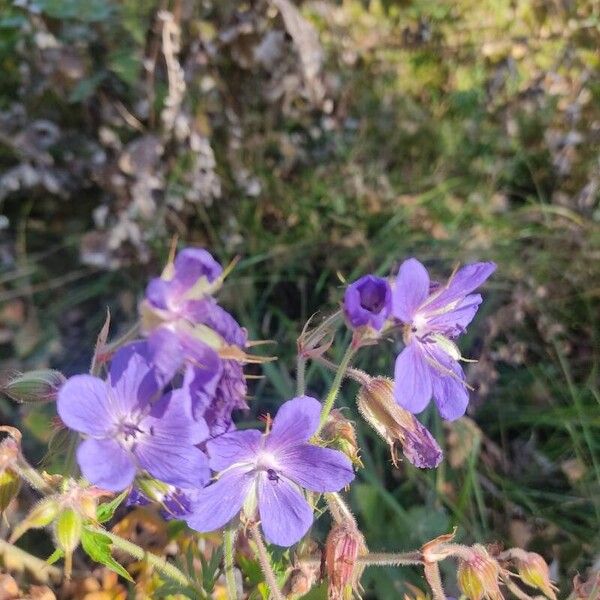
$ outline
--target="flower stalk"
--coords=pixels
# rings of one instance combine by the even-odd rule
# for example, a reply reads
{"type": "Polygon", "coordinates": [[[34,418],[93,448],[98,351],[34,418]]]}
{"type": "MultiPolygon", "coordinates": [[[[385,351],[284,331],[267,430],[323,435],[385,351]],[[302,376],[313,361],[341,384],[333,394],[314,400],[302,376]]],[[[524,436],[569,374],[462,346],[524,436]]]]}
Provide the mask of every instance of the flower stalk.
{"type": "Polygon", "coordinates": [[[237,529],[233,526],[229,526],[224,529],[223,535],[224,557],[224,570],[227,592],[229,600],[237,600],[237,588],[234,569],[234,555],[235,543],[237,535],[237,529]]]}
{"type": "Polygon", "coordinates": [[[270,589],[272,600],[284,600],[284,597],[278,585],[276,576],[271,565],[266,546],[264,542],[259,528],[257,522],[250,527],[251,538],[255,542],[257,557],[266,582],[270,589]]]}
{"type": "Polygon", "coordinates": [[[347,349],[341,361],[338,369],[335,375],[334,380],[324,402],[321,414],[319,426],[315,434],[316,437],[323,426],[324,426],[337,398],[341,385],[347,370],[357,350],[353,344],[350,344],[347,349]]]}

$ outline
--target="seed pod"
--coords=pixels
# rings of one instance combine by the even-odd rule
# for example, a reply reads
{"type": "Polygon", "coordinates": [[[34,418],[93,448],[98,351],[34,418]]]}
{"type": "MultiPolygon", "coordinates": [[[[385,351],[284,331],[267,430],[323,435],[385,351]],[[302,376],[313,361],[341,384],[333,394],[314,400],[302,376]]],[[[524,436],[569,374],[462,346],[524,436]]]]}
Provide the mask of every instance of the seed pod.
{"type": "Polygon", "coordinates": [[[0,514],[6,510],[13,498],[15,498],[20,490],[21,482],[17,473],[8,467],[0,475],[0,514]]]}
{"type": "Polygon", "coordinates": [[[27,372],[12,378],[2,389],[5,394],[14,401],[21,403],[43,403],[55,400],[59,389],[66,380],[64,376],[58,371],[49,369],[41,369],[27,372]]]}
{"type": "Polygon", "coordinates": [[[14,543],[19,538],[28,530],[34,528],[40,528],[48,526],[57,517],[59,510],[59,505],[57,501],[54,497],[50,497],[43,500],[36,505],[25,518],[24,520],[15,527],[10,538],[10,543],[14,543]]]}
{"type": "Polygon", "coordinates": [[[72,554],[79,544],[81,537],[83,522],[82,517],[80,513],[71,508],[66,508],[59,516],[55,524],[55,538],[58,548],[64,551],[65,555],[65,576],[68,580],[71,574],[72,566],[72,554]]]}

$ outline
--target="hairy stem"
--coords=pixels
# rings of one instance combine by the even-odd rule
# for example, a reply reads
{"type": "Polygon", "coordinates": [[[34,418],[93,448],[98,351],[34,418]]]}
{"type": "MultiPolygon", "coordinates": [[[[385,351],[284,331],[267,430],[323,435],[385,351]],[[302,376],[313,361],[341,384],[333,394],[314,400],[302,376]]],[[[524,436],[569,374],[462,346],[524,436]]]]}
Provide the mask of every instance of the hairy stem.
{"type": "MultiPolygon", "coordinates": [[[[361,385],[367,384],[371,378],[368,374],[361,370],[356,368],[348,367],[346,370],[346,376],[352,379],[361,385]]],[[[324,366],[333,372],[337,372],[339,366],[333,362],[329,360],[323,356],[315,356],[313,360],[324,366]]]]}
{"type": "Polygon", "coordinates": [[[306,358],[298,354],[297,358],[296,379],[296,395],[300,396],[304,395],[305,391],[305,378],[306,362],[306,358]]]}
{"type": "Polygon", "coordinates": [[[285,600],[278,586],[275,574],[272,568],[266,547],[259,529],[258,524],[254,524],[250,529],[252,538],[256,545],[258,559],[267,584],[270,588],[271,596],[274,600],[285,600]]]}
{"type": "Polygon", "coordinates": [[[331,387],[325,399],[321,414],[319,426],[314,436],[316,436],[324,425],[335,403],[342,382],[351,361],[357,349],[351,344],[350,344],[344,355],[336,373],[331,387]]]}
{"type": "Polygon", "coordinates": [[[422,556],[420,551],[411,551],[413,552],[397,553],[370,553],[366,556],[357,558],[357,562],[365,566],[389,566],[412,565],[422,565],[423,561],[422,556]]]}
{"type": "MultiPolygon", "coordinates": [[[[357,556],[356,563],[365,567],[400,566],[416,566],[423,565],[423,559],[420,551],[413,551],[402,553],[370,553],[364,556],[357,556]]],[[[321,557],[302,559],[301,563],[308,566],[317,567],[321,565],[321,557]]]]}
{"type": "Polygon", "coordinates": [[[237,528],[231,525],[225,528],[223,535],[224,551],[224,569],[227,592],[229,600],[237,600],[237,587],[234,570],[234,548],[237,535],[237,528]]]}
{"type": "Polygon", "coordinates": [[[338,523],[345,521],[343,520],[350,521],[357,528],[357,524],[354,516],[339,494],[340,493],[328,493],[324,496],[333,519],[338,523]]]}
{"type": "Polygon", "coordinates": [[[97,526],[89,525],[86,526],[88,530],[105,535],[113,542],[114,546],[133,557],[139,560],[144,560],[162,574],[181,585],[185,586],[194,587],[192,583],[187,576],[174,565],[168,562],[164,559],[148,552],[139,546],[109,531],[97,526]]]}
{"type": "Polygon", "coordinates": [[[425,576],[432,591],[433,600],[447,600],[444,592],[438,563],[428,562],[430,563],[425,563],[424,568],[425,576]]]}

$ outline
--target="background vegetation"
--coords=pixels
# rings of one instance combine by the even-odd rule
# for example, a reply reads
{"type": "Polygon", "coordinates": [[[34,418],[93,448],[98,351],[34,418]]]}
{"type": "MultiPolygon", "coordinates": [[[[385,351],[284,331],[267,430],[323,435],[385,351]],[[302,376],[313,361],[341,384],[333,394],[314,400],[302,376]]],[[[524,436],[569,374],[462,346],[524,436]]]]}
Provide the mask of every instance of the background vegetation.
{"type": "MultiPolygon", "coordinates": [[[[171,237],[210,248],[222,261],[243,257],[227,283],[222,298],[256,339],[270,339],[280,360],[263,368],[264,377],[253,382],[252,414],[257,417],[291,396],[296,336],[308,316],[340,302],[344,282],[369,271],[391,274],[404,257],[416,255],[443,278],[457,261],[492,259],[500,266],[486,290],[486,301],[463,346],[463,354],[480,357],[467,373],[476,388],[467,419],[443,425],[432,412],[422,417],[446,448],[447,459],[435,473],[392,468],[387,450],[359,420],[350,383],[342,400],[357,420],[365,465],[351,494],[353,504],[370,549],[410,549],[456,525],[461,540],[518,545],[542,553],[566,592],[573,577],[598,565],[600,546],[600,311],[600,57],[600,9],[594,0],[460,0],[306,1],[300,7],[305,20],[298,20],[288,0],[237,2],[226,0],[0,0],[0,374],[49,365],[70,374],[87,369],[95,338],[110,308],[115,336],[134,319],[138,298],[149,275],[158,272],[171,237]]],[[[17,406],[3,399],[0,421],[24,428],[26,452],[37,461],[51,436],[52,409],[17,406]]],[[[391,598],[419,579],[409,571],[390,569],[362,578],[371,597],[391,598]]],[[[396,350],[391,342],[366,355],[371,371],[390,375],[396,350]]],[[[316,367],[309,370],[309,390],[316,395],[325,389],[330,375],[316,367]]],[[[25,537],[40,556],[44,539],[25,537]]]]}

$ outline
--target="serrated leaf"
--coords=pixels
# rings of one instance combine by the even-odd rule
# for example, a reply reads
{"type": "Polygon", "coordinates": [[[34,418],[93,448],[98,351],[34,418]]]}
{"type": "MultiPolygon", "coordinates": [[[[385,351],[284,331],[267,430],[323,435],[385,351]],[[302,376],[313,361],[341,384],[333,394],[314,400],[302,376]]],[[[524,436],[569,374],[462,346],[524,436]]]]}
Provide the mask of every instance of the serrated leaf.
{"type": "Polygon", "coordinates": [[[116,510],[122,502],[126,497],[128,492],[124,490],[121,494],[110,501],[102,504],[97,507],[96,518],[99,523],[104,523],[108,521],[113,517],[116,510]]]}
{"type": "Polygon", "coordinates": [[[47,565],[51,565],[55,563],[59,560],[64,557],[64,551],[60,549],[56,549],[48,558],[46,561],[47,565]]]}
{"type": "Polygon", "coordinates": [[[102,534],[84,528],[82,532],[81,541],[82,548],[91,559],[103,565],[112,570],[127,580],[133,583],[133,579],[123,566],[118,563],[111,555],[111,542],[110,538],[102,534]]]}

